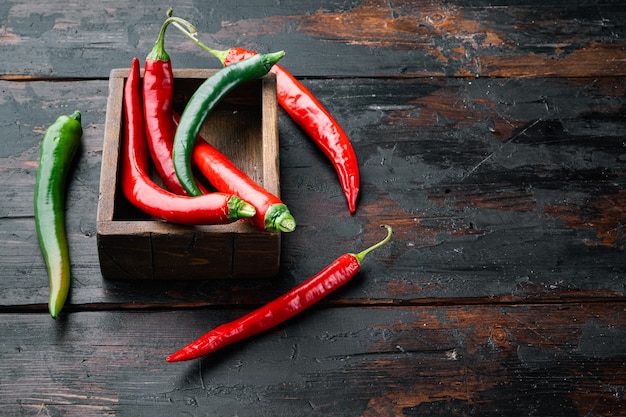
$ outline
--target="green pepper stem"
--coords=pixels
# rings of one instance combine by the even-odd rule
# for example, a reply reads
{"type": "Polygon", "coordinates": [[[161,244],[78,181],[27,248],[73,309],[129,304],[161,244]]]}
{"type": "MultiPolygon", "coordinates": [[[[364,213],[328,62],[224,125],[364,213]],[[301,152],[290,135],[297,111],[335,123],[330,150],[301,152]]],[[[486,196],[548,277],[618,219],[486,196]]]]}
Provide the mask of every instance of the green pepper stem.
{"type": "Polygon", "coordinates": [[[69,116],[69,117],[79,122],[80,124],[81,120],[81,115],[80,111],[77,110],[69,116]]]}
{"type": "Polygon", "coordinates": [[[161,27],[159,35],[151,52],[148,55],[146,59],[162,61],[169,61],[170,57],[165,50],[165,33],[169,24],[174,24],[183,32],[192,36],[192,34],[197,33],[197,29],[189,22],[181,18],[172,16],[172,9],[170,8],[167,13],[168,17],[164,22],[161,27]]]}
{"type": "Polygon", "coordinates": [[[285,211],[276,220],[275,225],[278,230],[282,232],[287,232],[285,233],[293,232],[296,228],[296,224],[295,220],[289,211],[285,211]]]}
{"type": "Polygon", "coordinates": [[[352,254],[357,260],[360,265],[366,255],[382,246],[388,242],[391,238],[393,230],[390,226],[386,225],[381,225],[381,227],[385,227],[387,230],[387,236],[382,240],[376,244],[356,254],[352,254]]]}
{"type": "Polygon", "coordinates": [[[267,210],[264,219],[264,224],[265,230],[272,232],[293,232],[296,227],[296,222],[286,205],[281,203],[274,203],[267,210]]]}
{"type": "Polygon", "coordinates": [[[229,219],[234,221],[240,219],[253,217],[256,213],[256,209],[254,206],[243,200],[237,196],[233,195],[228,203],[229,211],[229,219]]]}
{"type": "Polygon", "coordinates": [[[189,31],[184,28],[180,23],[175,21],[171,23],[180,30],[184,34],[200,47],[210,54],[217,58],[224,66],[226,58],[228,54],[229,50],[218,50],[211,48],[200,41],[197,37],[197,31],[189,31]]]}

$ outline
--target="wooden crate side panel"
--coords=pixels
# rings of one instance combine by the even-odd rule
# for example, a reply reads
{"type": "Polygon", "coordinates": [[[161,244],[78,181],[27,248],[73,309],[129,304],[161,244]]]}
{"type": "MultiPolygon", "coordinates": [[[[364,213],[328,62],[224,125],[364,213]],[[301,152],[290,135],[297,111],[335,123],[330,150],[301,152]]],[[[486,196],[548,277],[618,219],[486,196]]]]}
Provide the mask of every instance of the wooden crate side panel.
{"type": "Polygon", "coordinates": [[[247,235],[238,235],[235,241],[235,245],[233,261],[233,276],[239,278],[246,278],[259,277],[261,278],[272,277],[278,274],[280,263],[280,234],[258,233],[247,235]]]}
{"type": "Polygon", "coordinates": [[[263,172],[263,183],[267,190],[280,197],[280,161],[278,125],[278,108],[276,88],[276,76],[271,73],[267,76],[263,77],[262,94],[262,125],[263,147],[262,152],[263,158],[262,162],[263,172]]]}
{"type": "Polygon", "coordinates": [[[193,232],[180,234],[152,234],[152,252],[154,256],[154,278],[171,280],[190,279],[227,278],[231,277],[231,265],[233,261],[233,235],[222,233],[198,233],[193,232]]]}
{"type": "Polygon", "coordinates": [[[108,235],[100,233],[97,237],[98,251],[101,271],[104,278],[109,279],[122,279],[126,280],[149,279],[153,279],[153,267],[152,250],[150,242],[150,234],[144,233],[145,234],[124,235],[112,234],[108,235]]]}

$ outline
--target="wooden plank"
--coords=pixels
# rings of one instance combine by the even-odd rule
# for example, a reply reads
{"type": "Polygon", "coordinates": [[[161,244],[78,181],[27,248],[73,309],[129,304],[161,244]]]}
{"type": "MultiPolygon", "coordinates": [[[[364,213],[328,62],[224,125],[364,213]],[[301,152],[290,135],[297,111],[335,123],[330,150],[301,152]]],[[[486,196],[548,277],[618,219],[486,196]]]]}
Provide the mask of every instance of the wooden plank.
{"type": "Polygon", "coordinates": [[[362,175],[362,188],[357,213],[350,217],[334,171],[327,160],[282,110],[279,117],[281,194],[299,223],[296,232],[282,236],[281,276],[271,282],[155,283],[150,286],[106,282],[101,279],[96,247],[96,212],[108,81],[70,82],[0,82],[3,93],[0,119],[8,121],[0,148],[0,306],[7,308],[33,306],[42,310],[48,293],[46,276],[35,233],[32,200],[39,146],[44,128],[60,114],[77,108],[82,110],[85,129],[83,144],[68,190],[68,225],[73,272],[73,286],[69,308],[109,308],[111,303],[129,306],[262,303],[309,277],[344,252],[358,251],[381,238],[380,223],[389,223],[396,229],[392,243],[365,260],[362,277],[333,298],[333,302],[386,303],[472,297],[504,301],[608,296],[622,297],[626,263],[624,252],[626,157],[624,145],[626,80],[619,78],[587,79],[502,79],[337,79],[304,81],[343,125],[354,143],[362,175]]]}
{"type": "Polygon", "coordinates": [[[315,309],[269,332],[199,360],[168,365],[164,356],[215,326],[246,311],[198,310],[150,312],[79,312],[56,322],[43,314],[4,314],[0,323],[0,414],[13,416],[50,415],[76,416],[93,415],[138,415],[293,416],[351,415],[372,416],[440,415],[495,415],[606,416],[623,415],[626,405],[623,388],[626,384],[626,322],[623,303],[605,303],[507,306],[401,307],[315,309]]]}
{"type": "MultiPolygon", "coordinates": [[[[594,2],[529,1],[520,3],[405,0],[390,2],[384,0],[340,1],[277,3],[271,0],[219,2],[186,0],[176,3],[174,13],[198,26],[200,40],[218,50],[240,45],[262,52],[285,50],[287,54],[281,64],[298,76],[380,75],[401,76],[522,76],[614,76],[626,74],[626,6],[620,1],[594,2]]],[[[71,8],[59,0],[34,3],[27,0],[18,0],[0,6],[0,55],[13,58],[0,61],[0,75],[6,79],[34,77],[106,77],[112,68],[126,67],[133,56],[145,57],[152,48],[170,3],[165,1],[152,2],[144,8],[124,1],[111,1],[101,8],[84,0],[76,1],[71,8]]],[[[220,64],[172,28],[168,32],[167,48],[176,67],[215,68],[220,64]]]]}

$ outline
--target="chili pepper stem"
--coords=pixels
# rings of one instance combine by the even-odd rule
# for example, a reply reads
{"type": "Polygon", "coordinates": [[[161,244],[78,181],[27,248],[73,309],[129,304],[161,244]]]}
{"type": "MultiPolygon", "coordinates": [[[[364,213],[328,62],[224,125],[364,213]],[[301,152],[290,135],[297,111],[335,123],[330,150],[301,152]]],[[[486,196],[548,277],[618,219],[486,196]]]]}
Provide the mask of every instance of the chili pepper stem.
{"type": "Polygon", "coordinates": [[[390,240],[393,232],[393,230],[390,226],[386,225],[381,225],[381,227],[385,227],[387,230],[387,235],[384,239],[377,243],[356,254],[352,254],[357,260],[360,266],[366,255],[384,245],[390,240]]]}
{"type": "Polygon", "coordinates": [[[283,212],[277,219],[276,223],[277,229],[283,232],[292,232],[296,229],[296,224],[295,220],[292,215],[288,212],[283,212]]]}
{"type": "Polygon", "coordinates": [[[243,200],[237,196],[233,195],[228,204],[229,210],[229,215],[228,217],[234,221],[241,218],[248,218],[253,217],[256,213],[256,208],[252,205],[243,200]]]}
{"type": "Polygon", "coordinates": [[[197,37],[197,31],[191,31],[191,32],[187,30],[181,25],[177,22],[172,22],[172,24],[180,30],[184,34],[188,37],[201,48],[216,58],[224,65],[227,56],[230,50],[218,50],[211,48],[200,41],[197,37]]]}
{"type": "Polygon", "coordinates": [[[265,215],[264,222],[265,230],[276,232],[293,232],[296,227],[296,221],[285,204],[277,203],[270,205],[265,215]]]}
{"type": "Polygon", "coordinates": [[[162,61],[169,61],[170,58],[166,51],[164,46],[165,40],[165,33],[167,28],[170,24],[175,22],[177,27],[182,31],[190,36],[194,33],[197,33],[197,29],[189,22],[181,18],[171,16],[171,7],[168,11],[168,17],[164,22],[161,27],[159,35],[151,52],[148,54],[147,59],[162,61]]]}

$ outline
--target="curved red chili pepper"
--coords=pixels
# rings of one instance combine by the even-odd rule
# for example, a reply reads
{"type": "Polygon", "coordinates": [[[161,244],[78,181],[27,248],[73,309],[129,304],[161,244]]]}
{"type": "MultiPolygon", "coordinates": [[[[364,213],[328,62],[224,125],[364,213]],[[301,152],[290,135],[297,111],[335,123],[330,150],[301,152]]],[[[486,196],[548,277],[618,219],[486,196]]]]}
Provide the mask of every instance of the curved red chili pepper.
{"type": "MultiPolygon", "coordinates": [[[[176,194],[188,195],[178,179],[174,167],[172,159],[172,152],[175,127],[172,122],[174,87],[174,78],[171,60],[164,47],[165,30],[171,22],[182,22],[188,25],[186,21],[170,16],[163,24],[158,38],[152,50],[148,55],[145,61],[143,80],[143,102],[147,141],[151,156],[156,170],[168,190],[176,194]]],[[[203,193],[208,192],[202,188],[203,193]]]]}
{"type": "Polygon", "coordinates": [[[163,181],[168,190],[176,194],[186,195],[187,194],[177,178],[172,161],[172,148],[174,129],[171,123],[171,116],[173,97],[173,75],[170,61],[146,59],[143,80],[143,98],[146,132],[149,150],[157,172],[163,181]]]}
{"type": "Polygon", "coordinates": [[[168,362],[184,361],[194,359],[216,351],[223,347],[250,337],[267,330],[293,317],[316,303],[343,285],[356,275],[360,269],[363,258],[369,253],[388,242],[391,238],[392,228],[384,225],[387,229],[387,235],[385,239],[357,254],[345,254],[341,256],[317,274],[276,299],[236,320],[219,326],[166,358],[168,362]]]}
{"type": "MultiPolygon", "coordinates": [[[[253,180],[217,149],[205,141],[202,137],[198,137],[192,152],[192,160],[201,172],[218,191],[235,194],[254,206],[257,213],[248,220],[261,230],[273,232],[291,232],[295,230],[296,224],[295,220],[281,199],[264,188],[253,180]]],[[[181,117],[174,112],[173,122],[176,126],[181,117]]]]}
{"type": "MultiPolygon", "coordinates": [[[[280,105],[291,117],[313,140],[329,159],[337,172],[341,185],[347,200],[350,213],[354,213],[356,209],[356,202],[360,185],[360,175],[356,155],[349,139],[339,124],[323,105],[319,101],[303,84],[277,63],[271,70],[277,77],[277,98],[280,105]]],[[[229,49],[227,54],[221,59],[226,66],[256,54],[257,53],[242,48],[234,47],[229,49]]]]}
{"type": "Polygon", "coordinates": [[[160,187],[148,176],[148,153],[145,136],[143,110],[140,87],[140,75],[139,60],[134,57],[129,75],[124,88],[123,109],[124,121],[124,134],[122,150],[121,183],[123,191],[129,201],[139,209],[156,218],[180,224],[196,225],[203,224],[226,224],[243,217],[249,217],[255,214],[255,208],[232,194],[218,193],[211,193],[196,197],[177,195],[167,191],[160,187]]]}
{"type": "Polygon", "coordinates": [[[296,224],[286,205],[277,197],[255,182],[237,167],[214,147],[205,141],[198,141],[193,149],[192,160],[202,173],[218,191],[235,194],[251,204],[256,208],[256,214],[248,220],[261,230],[273,232],[291,232],[295,230],[296,224]]]}
{"type": "MultiPolygon", "coordinates": [[[[292,118],[311,138],[331,161],[337,172],[343,190],[347,200],[350,213],[354,213],[356,209],[356,202],[360,185],[360,176],[357,158],[351,143],[344,131],[334,118],[307,88],[280,65],[275,64],[270,71],[276,75],[277,83],[277,98],[279,103],[292,118]]],[[[197,39],[196,34],[191,32],[178,23],[172,22],[176,27],[203,49],[218,59],[225,66],[245,59],[258,54],[255,52],[235,47],[221,51],[210,48],[197,39]]]]}

